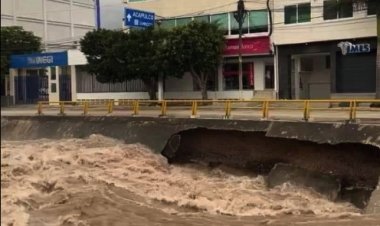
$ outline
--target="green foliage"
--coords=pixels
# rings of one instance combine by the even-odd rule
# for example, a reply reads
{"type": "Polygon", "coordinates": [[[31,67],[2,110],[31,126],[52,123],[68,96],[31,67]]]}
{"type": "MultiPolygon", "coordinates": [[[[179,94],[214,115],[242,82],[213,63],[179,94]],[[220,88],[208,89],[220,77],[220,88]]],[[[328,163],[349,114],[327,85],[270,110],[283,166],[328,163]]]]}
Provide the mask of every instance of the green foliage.
{"type": "Polygon", "coordinates": [[[198,83],[204,93],[206,86],[208,74],[215,73],[220,61],[222,51],[224,47],[224,38],[223,33],[216,24],[211,24],[203,22],[192,22],[186,26],[180,27],[170,31],[150,28],[146,29],[134,29],[127,33],[121,31],[100,29],[87,33],[84,38],[80,41],[82,51],[86,55],[88,62],[87,70],[91,73],[96,75],[97,80],[104,83],[113,82],[121,82],[136,79],[141,79],[148,89],[151,99],[155,99],[156,86],[159,75],[181,77],[186,71],[190,71],[198,83]]]}
{"type": "Polygon", "coordinates": [[[9,59],[10,55],[15,54],[22,54],[38,52],[41,50],[41,38],[35,36],[32,32],[26,31],[21,27],[15,26],[9,27],[1,27],[1,77],[8,73],[9,67],[9,59]]]}
{"type": "Polygon", "coordinates": [[[89,32],[80,40],[81,50],[86,56],[88,62],[87,67],[88,72],[95,75],[97,80],[102,83],[113,82],[113,83],[127,81],[126,72],[126,67],[128,58],[122,54],[123,50],[127,48],[128,38],[126,34],[121,31],[117,31],[102,29],[89,32]]]}
{"type": "Polygon", "coordinates": [[[224,32],[219,29],[218,25],[214,23],[200,22],[195,21],[185,26],[175,28],[169,36],[167,47],[167,55],[169,58],[172,65],[176,65],[184,72],[189,71],[201,89],[203,99],[207,99],[207,81],[209,76],[215,73],[222,57],[222,53],[225,44],[224,39],[224,32]]]}

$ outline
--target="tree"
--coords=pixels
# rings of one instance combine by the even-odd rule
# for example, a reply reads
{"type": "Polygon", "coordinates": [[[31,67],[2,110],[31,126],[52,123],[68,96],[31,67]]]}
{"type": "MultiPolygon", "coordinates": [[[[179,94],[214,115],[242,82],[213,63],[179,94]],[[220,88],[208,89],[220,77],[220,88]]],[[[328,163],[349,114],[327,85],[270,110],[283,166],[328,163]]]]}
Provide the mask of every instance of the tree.
{"type": "Polygon", "coordinates": [[[156,95],[158,78],[160,74],[163,75],[179,77],[183,75],[174,64],[170,66],[166,52],[166,40],[168,35],[168,31],[161,29],[148,28],[146,29],[139,29],[130,31],[128,41],[128,48],[124,55],[129,59],[129,63],[127,66],[127,70],[130,77],[141,79],[144,83],[149,93],[150,99],[157,99],[156,95]]]}
{"type": "Polygon", "coordinates": [[[169,76],[182,76],[182,74],[176,72],[176,67],[169,65],[165,52],[165,46],[167,31],[159,29],[148,28],[146,29],[131,30],[129,34],[121,31],[100,29],[87,33],[80,42],[82,51],[85,54],[88,61],[87,71],[92,74],[96,75],[97,80],[102,83],[117,82],[121,82],[136,79],[142,80],[149,93],[150,99],[156,99],[157,82],[159,74],[166,74],[169,76]]]}
{"type": "Polygon", "coordinates": [[[126,48],[127,44],[127,35],[121,31],[109,30],[104,29],[100,29],[89,32],[80,40],[81,50],[85,55],[87,59],[88,63],[86,67],[88,72],[95,75],[97,80],[102,83],[112,83],[123,82],[128,80],[126,67],[128,60],[123,54],[119,54],[126,48]]]}
{"type": "Polygon", "coordinates": [[[218,25],[215,23],[197,22],[195,21],[185,26],[175,28],[169,35],[166,51],[167,56],[170,60],[171,65],[175,65],[179,68],[190,73],[197,84],[200,87],[202,95],[202,99],[207,99],[207,83],[209,76],[216,73],[218,65],[219,65],[222,57],[222,53],[225,44],[224,39],[224,32],[220,30],[218,25]]]}
{"type": "Polygon", "coordinates": [[[15,54],[23,54],[37,52],[41,51],[41,38],[34,35],[32,32],[26,31],[21,27],[15,26],[9,27],[1,27],[1,78],[4,79],[5,75],[9,73],[9,59],[10,55],[15,54]]]}

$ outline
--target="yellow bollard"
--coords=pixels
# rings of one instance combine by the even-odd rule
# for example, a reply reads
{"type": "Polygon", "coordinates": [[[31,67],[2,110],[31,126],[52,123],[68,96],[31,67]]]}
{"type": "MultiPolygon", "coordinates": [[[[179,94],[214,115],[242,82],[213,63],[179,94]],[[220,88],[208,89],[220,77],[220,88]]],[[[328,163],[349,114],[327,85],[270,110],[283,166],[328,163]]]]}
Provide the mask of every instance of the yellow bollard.
{"type": "Polygon", "coordinates": [[[87,115],[88,113],[89,103],[88,102],[84,102],[83,115],[87,115]]]}
{"type": "Polygon", "coordinates": [[[268,117],[268,101],[263,101],[262,106],[262,117],[263,119],[267,119],[268,117]]]}
{"type": "Polygon", "coordinates": [[[40,102],[38,102],[38,115],[41,115],[42,113],[42,103],[40,102]]]}
{"type": "Polygon", "coordinates": [[[192,104],[192,115],[190,116],[195,117],[196,117],[197,113],[197,101],[193,101],[192,104]]]}
{"type": "Polygon", "coordinates": [[[225,104],[225,118],[228,119],[230,118],[231,112],[231,103],[230,101],[226,101],[225,104]]]}
{"type": "Polygon", "coordinates": [[[112,100],[108,102],[108,114],[111,114],[113,111],[113,100],[112,100]]]}
{"type": "Polygon", "coordinates": [[[162,101],[161,104],[161,115],[159,116],[166,116],[167,111],[166,107],[167,109],[167,101],[162,101]]]}
{"type": "Polygon", "coordinates": [[[134,101],[133,104],[133,115],[138,115],[139,113],[139,101],[134,101]]]}
{"type": "Polygon", "coordinates": [[[63,115],[64,115],[64,103],[62,102],[60,102],[60,114],[63,115]]]}

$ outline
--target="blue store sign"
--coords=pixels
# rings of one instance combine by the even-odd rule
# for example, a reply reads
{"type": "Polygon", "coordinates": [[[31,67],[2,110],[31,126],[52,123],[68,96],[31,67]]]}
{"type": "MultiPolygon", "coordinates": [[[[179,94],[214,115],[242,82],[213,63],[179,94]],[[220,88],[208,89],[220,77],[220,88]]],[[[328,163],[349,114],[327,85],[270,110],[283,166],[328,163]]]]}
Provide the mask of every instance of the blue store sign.
{"type": "Polygon", "coordinates": [[[11,55],[11,68],[37,68],[55,66],[61,66],[68,65],[68,56],[66,50],[65,52],[61,52],[41,53],[32,54],[18,55],[11,55]]]}

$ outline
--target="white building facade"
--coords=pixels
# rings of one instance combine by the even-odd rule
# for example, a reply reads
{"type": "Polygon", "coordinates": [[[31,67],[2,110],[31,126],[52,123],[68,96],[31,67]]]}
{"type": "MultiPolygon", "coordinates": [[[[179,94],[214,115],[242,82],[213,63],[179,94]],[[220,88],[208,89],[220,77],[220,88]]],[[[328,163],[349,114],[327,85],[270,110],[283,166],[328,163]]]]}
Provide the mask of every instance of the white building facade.
{"type": "Polygon", "coordinates": [[[376,83],[376,56],[377,44],[376,8],[377,0],[283,0],[274,2],[274,26],[272,40],[276,50],[276,58],[278,75],[279,97],[289,99],[315,99],[358,98],[374,98],[376,87],[380,85],[376,83]]]}
{"type": "Polygon", "coordinates": [[[5,82],[5,95],[12,97],[14,103],[27,104],[42,100],[47,101],[75,100],[76,96],[76,70],[77,65],[84,65],[87,63],[83,54],[78,50],[79,46],[79,40],[89,31],[95,29],[95,5],[93,0],[1,0],[1,26],[19,26],[28,31],[33,32],[36,36],[41,37],[43,53],[37,54],[29,54],[12,61],[12,67],[10,73],[5,82]]]}
{"type": "Polygon", "coordinates": [[[21,26],[25,30],[33,32],[37,36],[41,37],[44,50],[52,50],[69,49],[79,44],[77,43],[84,34],[94,29],[95,27],[95,21],[94,0],[1,0],[1,26],[21,26]]]}

